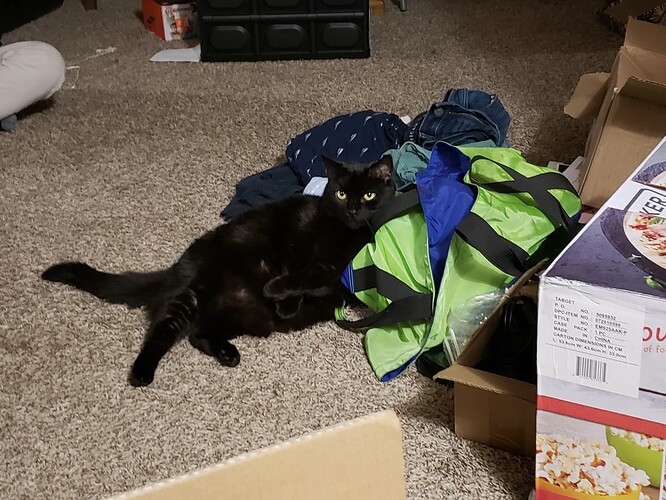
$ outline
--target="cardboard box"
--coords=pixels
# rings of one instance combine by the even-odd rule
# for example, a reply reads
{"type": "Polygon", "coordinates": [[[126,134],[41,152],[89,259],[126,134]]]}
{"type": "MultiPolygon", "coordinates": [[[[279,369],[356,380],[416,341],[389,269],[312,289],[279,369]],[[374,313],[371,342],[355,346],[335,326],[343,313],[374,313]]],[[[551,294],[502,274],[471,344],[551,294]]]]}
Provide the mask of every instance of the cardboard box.
{"type": "Polygon", "coordinates": [[[635,168],[666,134],[666,26],[629,19],[624,44],[620,49],[610,74],[599,73],[583,75],[570,101],[565,107],[565,113],[575,118],[585,119],[596,117],[586,144],[584,174],[581,192],[581,197],[584,204],[597,208],[603,205],[635,168]]]}
{"type": "Polygon", "coordinates": [[[536,499],[591,498],[583,493],[608,494],[603,498],[666,500],[664,457],[666,446],[666,139],[659,144],[544,273],[541,278],[539,295],[536,499]]]}
{"type": "Polygon", "coordinates": [[[144,26],[162,39],[166,41],[178,40],[191,38],[196,35],[196,22],[195,3],[173,3],[163,0],[142,0],[142,5],[144,26]]]}
{"type": "Polygon", "coordinates": [[[182,500],[186,499],[211,500],[403,500],[406,496],[400,422],[393,411],[385,411],[351,421],[271,447],[245,454],[215,466],[175,478],[114,497],[109,500],[182,500]]]}
{"type": "Polygon", "coordinates": [[[483,359],[489,340],[497,329],[503,307],[511,297],[522,295],[536,299],[537,289],[534,283],[526,284],[544,264],[540,263],[522,276],[508,291],[495,309],[484,323],[474,333],[465,345],[461,354],[453,365],[434,375],[434,380],[448,380],[454,382],[455,431],[458,436],[508,451],[525,455],[533,455],[534,451],[536,405],[536,386],[529,383],[473,368],[483,359]]]}

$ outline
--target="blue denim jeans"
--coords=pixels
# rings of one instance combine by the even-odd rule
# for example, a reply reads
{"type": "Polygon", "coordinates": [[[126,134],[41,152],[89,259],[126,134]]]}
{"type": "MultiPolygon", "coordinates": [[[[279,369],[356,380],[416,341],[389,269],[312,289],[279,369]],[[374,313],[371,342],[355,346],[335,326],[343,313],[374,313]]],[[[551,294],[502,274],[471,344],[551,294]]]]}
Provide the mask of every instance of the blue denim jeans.
{"type": "Polygon", "coordinates": [[[429,110],[417,116],[410,124],[405,140],[417,143],[427,149],[432,149],[435,143],[443,141],[453,145],[461,145],[488,140],[492,141],[498,146],[505,146],[508,129],[510,122],[510,117],[498,97],[482,91],[462,89],[451,89],[446,94],[443,100],[433,104],[429,110]]]}

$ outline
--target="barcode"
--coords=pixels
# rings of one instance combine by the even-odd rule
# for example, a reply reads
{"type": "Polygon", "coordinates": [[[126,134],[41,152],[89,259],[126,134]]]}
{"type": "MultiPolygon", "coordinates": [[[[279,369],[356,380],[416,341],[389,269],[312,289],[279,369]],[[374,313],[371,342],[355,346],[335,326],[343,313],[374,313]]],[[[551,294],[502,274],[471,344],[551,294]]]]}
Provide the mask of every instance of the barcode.
{"type": "Polygon", "coordinates": [[[607,367],[607,363],[600,361],[577,356],[576,359],[576,364],[575,375],[577,376],[595,381],[606,382],[607,367]]]}

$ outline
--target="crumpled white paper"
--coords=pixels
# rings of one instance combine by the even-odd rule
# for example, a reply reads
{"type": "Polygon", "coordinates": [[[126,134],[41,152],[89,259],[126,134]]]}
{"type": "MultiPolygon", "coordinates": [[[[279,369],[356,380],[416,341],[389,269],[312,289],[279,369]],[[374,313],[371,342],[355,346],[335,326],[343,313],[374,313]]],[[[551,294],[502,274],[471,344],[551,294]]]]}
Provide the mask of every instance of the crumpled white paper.
{"type": "Polygon", "coordinates": [[[151,57],[150,61],[155,62],[199,62],[201,50],[200,45],[197,45],[193,47],[173,49],[166,49],[159,52],[151,57]]]}

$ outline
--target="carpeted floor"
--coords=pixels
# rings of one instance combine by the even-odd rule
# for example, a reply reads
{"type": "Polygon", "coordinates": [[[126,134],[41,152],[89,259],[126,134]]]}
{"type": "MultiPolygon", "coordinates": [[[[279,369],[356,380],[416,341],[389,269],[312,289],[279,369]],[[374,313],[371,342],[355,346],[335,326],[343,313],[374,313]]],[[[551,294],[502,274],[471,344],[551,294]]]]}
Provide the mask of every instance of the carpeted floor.
{"type": "Polygon", "coordinates": [[[32,110],[20,120],[16,133],[0,135],[0,365],[3,376],[0,395],[0,497],[10,499],[103,497],[204,466],[338,422],[389,407],[397,409],[403,425],[409,499],[525,499],[530,488],[532,461],[457,438],[453,432],[451,392],[410,370],[392,383],[377,383],[364,357],[360,337],[327,324],[296,334],[237,341],[244,360],[236,369],[224,369],[183,343],[164,359],[154,384],[146,389],[130,388],[125,374],[140,346],[144,324],[140,313],[101,303],[84,294],[38,280],[40,271],[57,260],[79,258],[109,270],[154,268],[171,263],[195,236],[219,222],[218,214],[239,179],[273,165],[293,135],[336,114],[369,108],[414,116],[452,87],[463,86],[497,92],[513,117],[510,140],[533,161],[570,160],[582,152],[587,129],[564,116],[561,109],[581,72],[608,70],[621,40],[597,23],[594,12],[600,2],[502,0],[409,0],[406,14],[388,3],[386,16],[371,19],[372,58],[365,60],[260,63],[159,65],[147,59],[166,45],[144,29],[137,17],[139,0],[100,0],[100,10],[85,13],[77,0],[67,0],[60,10],[3,38],[3,43],[37,38],[56,45],[73,69],[53,101],[32,110]],[[106,47],[117,47],[113,54],[85,59],[106,47]]]}

